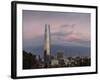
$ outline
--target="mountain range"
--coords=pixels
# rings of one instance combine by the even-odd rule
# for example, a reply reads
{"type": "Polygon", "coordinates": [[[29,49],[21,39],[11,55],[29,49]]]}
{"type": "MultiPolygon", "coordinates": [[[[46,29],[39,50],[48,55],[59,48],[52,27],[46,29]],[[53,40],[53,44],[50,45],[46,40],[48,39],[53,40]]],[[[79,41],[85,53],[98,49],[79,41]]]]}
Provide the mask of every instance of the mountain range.
{"type": "MultiPolygon", "coordinates": [[[[51,55],[56,55],[57,52],[62,52],[65,54],[63,55],[67,57],[80,56],[90,56],[90,50],[91,52],[90,47],[78,46],[69,46],[55,45],[51,45],[51,55]]],[[[43,46],[31,47],[31,46],[24,49],[26,52],[30,52],[36,55],[41,55],[39,56],[43,57],[43,53],[44,51],[43,46]]]]}

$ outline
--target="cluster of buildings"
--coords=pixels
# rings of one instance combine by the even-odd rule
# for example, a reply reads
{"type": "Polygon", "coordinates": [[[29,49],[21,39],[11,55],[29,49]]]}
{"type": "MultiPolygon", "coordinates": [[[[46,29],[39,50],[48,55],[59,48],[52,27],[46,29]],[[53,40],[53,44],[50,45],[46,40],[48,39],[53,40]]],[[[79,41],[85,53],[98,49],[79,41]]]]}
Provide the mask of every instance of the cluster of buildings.
{"type": "Polygon", "coordinates": [[[65,57],[64,54],[65,53],[59,52],[58,53],[57,52],[55,56],[51,56],[51,58],[49,64],[46,64],[45,61],[40,58],[39,60],[38,58],[39,62],[39,66],[37,67],[42,68],[53,68],[66,67],[72,67],[85,66],[90,66],[91,64],[90,57],[77,57],[79,56],[73,57],[65,57]]]}
{"type": "Polygon", "coordinates": [[[90,66],[91,65],[90,62],[90,58],[88,57],[64,57],[66,58],[62,57],[64,58],[57,58],[51,59],[51,66],[54,67],[70,67],[83,66],[90,66]]]}
{"type": "Polygon", "coordinates": [[[65,57],[63,52],[57,52],[55,56],[51,55],[51,44],[50,46],[51,42],[50,29],[50,24],[45,24],[45,37],[44,41],[45,39],[44,46],[44,59],[42,60],[43,59],[39,59],[39,65],[40,69],[41,67],[45,68],[52,67],[66,67],[81,66],[90,66],[90,58],[88,57],[77,57],[79,56],[75,57],[65,57]]]}

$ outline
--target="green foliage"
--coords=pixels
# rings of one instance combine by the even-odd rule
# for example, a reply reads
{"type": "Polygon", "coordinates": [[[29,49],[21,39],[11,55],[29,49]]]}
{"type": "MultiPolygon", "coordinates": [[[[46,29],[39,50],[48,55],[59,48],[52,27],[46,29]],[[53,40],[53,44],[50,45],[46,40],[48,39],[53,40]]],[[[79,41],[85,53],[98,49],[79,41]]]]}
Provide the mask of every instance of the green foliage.
{"type": "Polygon", "coordinates": [[[61,51],[57,52],[57,57],[58,61],[59,59],[63,59],[64,55],[63,52],[59,52],[61,51]]]}
{"type": "Polygon", "coordinates": [[[37,68],[38,64],[36,63],[38,62],[36,58],[36,55],[31,54],[33,53],[28,53],[24,51],[23,52],[23,69],[28,69],[37,68]]]}

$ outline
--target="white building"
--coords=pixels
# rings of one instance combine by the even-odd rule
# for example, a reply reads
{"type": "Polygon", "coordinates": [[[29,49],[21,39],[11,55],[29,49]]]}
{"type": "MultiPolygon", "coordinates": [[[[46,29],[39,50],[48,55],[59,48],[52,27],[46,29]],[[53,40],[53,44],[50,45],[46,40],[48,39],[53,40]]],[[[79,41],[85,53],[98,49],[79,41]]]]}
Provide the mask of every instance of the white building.
{"type": "Polygon", "coordinates": [[[54,65],[58,65],[59,63],[57,59],[52,59],[51,61],[51,65],[54,66],[54,65]]]}

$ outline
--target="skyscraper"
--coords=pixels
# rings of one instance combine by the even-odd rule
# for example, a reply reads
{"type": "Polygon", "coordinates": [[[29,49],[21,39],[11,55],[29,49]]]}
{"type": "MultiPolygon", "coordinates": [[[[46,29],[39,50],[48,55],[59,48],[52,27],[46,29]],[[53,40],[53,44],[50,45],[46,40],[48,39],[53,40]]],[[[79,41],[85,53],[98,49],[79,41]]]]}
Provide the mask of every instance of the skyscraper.
{"type": "Polygon", "coordinates": [[[51,63],[51,50],[50,41],[51,43],[50,39],[51,41],[50,36],[50,23],[49,25],[45,24],[45,34],[44,39],[45,37],[44,41],[45,39],[44,46],[44,61],[45,67],[49,67],[51,63]]]}

